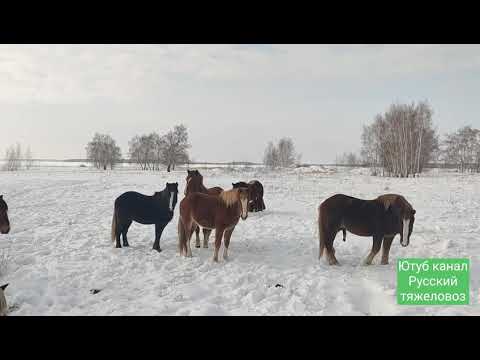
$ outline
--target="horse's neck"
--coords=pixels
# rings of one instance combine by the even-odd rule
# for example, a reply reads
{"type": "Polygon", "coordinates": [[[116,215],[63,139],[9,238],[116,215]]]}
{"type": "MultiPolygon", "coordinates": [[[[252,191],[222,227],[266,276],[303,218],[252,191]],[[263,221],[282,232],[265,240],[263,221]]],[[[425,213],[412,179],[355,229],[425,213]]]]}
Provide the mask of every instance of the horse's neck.
{"type": "Polygon", "coordinates": [[[160,201],[164,200],[166,198],[165,194],[166,192],[164,189],[163,191],[155,193],[153,197],[155,200],[160,201]]]}
{"type": "Polygon", "coordinates": [[[207,188],[202,184],[204,183],[200,183],[193,185],[189,187],[187,193],[197,192],[206,193],[208,192],[207,188]]]}

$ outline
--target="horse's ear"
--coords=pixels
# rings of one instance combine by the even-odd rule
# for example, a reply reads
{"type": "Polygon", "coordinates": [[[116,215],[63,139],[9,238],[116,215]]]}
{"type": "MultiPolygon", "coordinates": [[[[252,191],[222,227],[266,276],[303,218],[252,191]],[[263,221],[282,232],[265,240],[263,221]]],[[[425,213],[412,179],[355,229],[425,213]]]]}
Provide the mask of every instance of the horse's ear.
{"type": "Polygon", "coordinates": [[[416,210],[414,209],[412,209],[412,214],[415,215],[416,214],[416,210]]]}
{"type": "Polygon", "coordinates": [[[0,199],[3,199],[3,195],[0,195],[0,199]]]}
{"type": "Polygon", "coordinates": [[[4,290],[6,289],[9,284],[8,283],[2,286],[0,286],[1,289],[4,290]]]}

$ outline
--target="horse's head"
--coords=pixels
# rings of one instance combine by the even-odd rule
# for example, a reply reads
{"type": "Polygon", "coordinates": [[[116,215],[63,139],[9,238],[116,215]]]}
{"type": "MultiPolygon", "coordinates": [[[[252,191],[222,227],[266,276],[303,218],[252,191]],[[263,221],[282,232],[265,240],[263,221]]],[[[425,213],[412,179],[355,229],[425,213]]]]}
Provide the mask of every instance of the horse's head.
{"type": "Polygon", "coordinates": [[[250,200],[252,197],[252,189],[250,185],[245,182],[241,181],[240,182],[234,183],[232,183],[233,188],[235,189],[242,188],[246,188],[248,190],[249,198],[250,200]]]}
{"type": "Polygon", "coordinates": [[[248,189],[243,187],[238,187],[237,190],[241,207],[241,216],[242,220],[246,220],[248,216],[248,209],[249,193],[248,189]]]}
{"type": "MultiPolygon", "coordinates": [[[[185,196],[192,191],[188,191],[189,185],[189,184],[193,178],[194,179],[199,180],[194,184],[195,189],[198,187],[198,183],[203,183],[203,177],[198,170],[188,170],[187,168],[187,173],[186,182],[187,184],[185,188],[184,194],[185,196]]],[[[199,191],[198,190],[194,190],[197,191],[199,191]]]]}
{"type": "Polygon", "coordinates": [[[188,182],[190,178],[197,176],[202,176],[198,170],[188,170],[187,168],[187,174],[186,181],[188,182]]]}
{"type": "MultiPolygon", "coordinates": [[[[202,188],[203,182],[203,176],[195,174],[187,178],[187,182],[184,193],[185,196],[193,192],[200,192],[202,188]]],[[[195,170],[195,171],[199,174],[197,170],[195,170]]]]}
{"type": "Polygon", "coordinates": [[[166,190],[168,195],[169,203],[169,209],[172,213],[174,210],[177,202],[178,192],[178,183],[168,183],[167,181],[166,186],[166,190]]]}
{"type": "Polygon", "coordinates": [[[10,224],[8,216],[8,207],[7,203],[3,200],[3,195],[0,195],[0,233],[3,234],[8,234],[10,230],[10,224]]]}
{"type": "Polygon", "coordinates": [[[403,196],[399,195],[390,194],[379,197],[384,204],[386,212],[390,211],[393,215],[396,225],[397,229],[400,234],[400,242],[403,247],[408,246],[410,241],[410,237],[413,231],[413,227],[415,220],[415,216],[416,212],[403,196]]]}

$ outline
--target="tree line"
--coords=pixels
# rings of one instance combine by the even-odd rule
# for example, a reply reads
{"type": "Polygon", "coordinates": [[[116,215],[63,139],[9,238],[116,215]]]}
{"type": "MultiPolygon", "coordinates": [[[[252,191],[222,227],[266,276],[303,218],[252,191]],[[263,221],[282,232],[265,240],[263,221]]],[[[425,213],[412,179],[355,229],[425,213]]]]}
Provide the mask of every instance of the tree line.
{"type": "Polygon", "coordinates": [[[17,171],[22,168],[29,169],[33,166],[33,156],[30,147],[29,147],[24,151],[19,143],[15,144],[16,145],[11,145],[6,149],[5,154],[5,160],[2,169],[5,171],[17,171]]]}
{"type": "MultiPolygon", "coordinates": [[[[129,142],[129,149],[128,153],[130,162],[137,164],[143,170],[154,170],[158,171],[162,165],[166,166],[168,171],[174,170],[176,165],[189,162],[189,157],[188,150],[190,147],[187,128],[183,125],[176,125],[174,129],[163,135],[153,132],[149,134],[135,135],[129,142]]],[[[87,158],[96,168],[105,170],[108,168],[113,169],[122,159],[121,149],[110,135],[96,133],[93,138],[88,144],[86,148],[87,158]]]]}
{"type": "Polygon", "coordinates": [[[441,139],[434,126],[432,120],[433,110],[426,100],[417,103],[405,104],[392,104],[386,112],[375,116],[373,123],[364,126],[361,137],[361,150],[359,156],[352,152],[343,154],[335,160],[337,164],[354,166],[359,165],[369,167],[373,175],[406,177],[419,175],[429,163],[439,163],[447,167],[454,167],[460,172],[480,172],[480,130],[469,125],[447,134],[441,139]]]}
{"type": "Polygon", "coordinates": [[[441,161],[446,165],[452,165],[456,167],[459,172],[480,172],[480,130],[473,128],[470,126],[464,126],[456,131],[446,134],[444,141],[442,142],[440,154],[441,161]]]}
{"type": "Polygon", "coordinates": [[[299,163],[300,161],[301,155],[296,152],[294,144],[292,138],[285,137],[280,139],[276,145],[271,141],[268,144],[265,150],[264,155],[263,162],[266,167],[273,169],[278,168],[289,167],[299,163]]]}

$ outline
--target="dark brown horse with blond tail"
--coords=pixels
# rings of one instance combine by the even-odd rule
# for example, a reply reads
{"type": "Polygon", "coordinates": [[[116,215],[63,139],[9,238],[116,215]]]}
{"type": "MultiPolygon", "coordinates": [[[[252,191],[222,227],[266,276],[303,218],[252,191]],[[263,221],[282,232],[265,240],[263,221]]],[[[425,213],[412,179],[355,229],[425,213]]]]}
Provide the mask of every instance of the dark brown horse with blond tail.
{"type": "Polygon", "coordinates": [[[373,236],[373,245],[371,251],[365,260],[365,265],[370,265],[383,244],[382,265],[388,264],[390,247],[395,236],[399,233],[401,246],[408,247],[413,227],[416,212],[403,196],[395,194],[388,194],[380,196],[373,200],[363,200],[341,194],[337,194],[324,201],[319,207],[318,225],[319,229],[319,259],[326,250],[328,264],[333,265],[338,264],[333,246],[335,236],[339,231],[343,231],[345,241],[346,230],[358,236],[373,236]]]}
{"type": "Polygon", "coordinates": [[[0,195],[0,233],[3,234],[8,234],[10,230],[10,224],[8,216],[8,207],[7,203],[3,200],[3,195],[0,195]]]}
{"type": "MultiPolygon", "coordinates": [[[[218,195],[224,190],[220,187],[206,188],[203,183],[203,177],[198,170],[187,170],[187,174],[185,192],[184,191],[185,196],[189,194],[194,192],[198,192],[203,193],[209,195],[218,195]]],[[[208,248],[208,243],[211,232],[211,230],[203,227],[203,233],[204,237],[203,246],[204,248],[208,248]]],[[[199,234],[200,230],[200,227],[196,227],[195,231],[196,237],[196,247],[200,249],[200,238],[199,234]]]]}
{"type": "Polygon", "coordinates": [[[180,213],[178,225],[179,245],[179,254],[188,257],[192,256],[190,241],[194,231],[199,226],[211,230],[215,229],[215,247],[213,261],[218,262],[218,254],[222,239],[224,237],[224,251],[223,256],[224,260],[228,260],[228,250],[231,236],[241,216],[244,221],[248,216],[248,190],[244,188],[240,188],[222,192],[217,196],[194,192],[186,196],[180,203],[180,213]]]}

